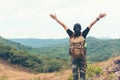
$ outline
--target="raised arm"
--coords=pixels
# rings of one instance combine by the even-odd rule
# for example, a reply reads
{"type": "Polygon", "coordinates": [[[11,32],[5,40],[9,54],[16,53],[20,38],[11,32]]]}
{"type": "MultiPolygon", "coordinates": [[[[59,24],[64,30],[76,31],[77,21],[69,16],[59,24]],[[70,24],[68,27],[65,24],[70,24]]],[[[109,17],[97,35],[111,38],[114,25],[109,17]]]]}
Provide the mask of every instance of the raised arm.
{"type": "Polygon", "coordinates": [[[56,14],[50,14],[50,17],[56,21],[66,30],[69,28],[62,22],[57,18],[56,14]]]}
{"type": "Polygon", "coordinates": [[[104,13],[100,13],[98,17],[92,22],[90,23],[88,27],[90,28],[98,21],[102,18],[103,18],[107,15],[104,13]]]}

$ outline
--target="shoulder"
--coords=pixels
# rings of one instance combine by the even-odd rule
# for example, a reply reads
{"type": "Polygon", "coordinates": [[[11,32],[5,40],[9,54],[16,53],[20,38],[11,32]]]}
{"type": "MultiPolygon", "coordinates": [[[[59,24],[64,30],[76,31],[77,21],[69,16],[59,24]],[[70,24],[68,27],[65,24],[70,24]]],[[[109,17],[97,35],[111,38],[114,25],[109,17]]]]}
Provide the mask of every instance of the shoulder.
{"type": "Polygon", "coordinates": [[[73,31],[69,29],[66,30],[66,31],[70,38],[73,34],[73,31]]]}
{"type": "Polygon", "coordinates": [[[66,31],[68,32],[71,31],[71,32],[73,31],[68,28],[66,31]]]}
{"type": "Polygon", "coordinates": [[[82,33],[82,35],[85,39],[90,29],[88,26],[82,33]]]}
{"type": "Polygon", "coordinates": [[[90,28],[88,27],[83,31],[90,30],[90,28]]]}

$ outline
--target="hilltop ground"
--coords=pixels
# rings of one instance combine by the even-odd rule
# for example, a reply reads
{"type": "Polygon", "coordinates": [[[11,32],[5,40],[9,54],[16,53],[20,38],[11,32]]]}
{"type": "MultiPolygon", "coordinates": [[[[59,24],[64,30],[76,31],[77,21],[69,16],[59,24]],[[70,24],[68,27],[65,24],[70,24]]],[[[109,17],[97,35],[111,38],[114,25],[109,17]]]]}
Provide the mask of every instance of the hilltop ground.
{"type": "MultiPolygon", "coordinates": [[[[71,70],[61,71],[62,72],[47,73],[34,74],[29,72],[28,71],[21,68],[17,66],[18,67],[7,64],[9,63],[4,62],[1,60],[0,61],[0,80],[68,80],[69,77],[70,79],[71,73],[72,75],[71,70]]],[[[105,77],[109,76],[107,75],[112,72],[113,74],[114,72],[113,73],[113,68],[115,69],[114,65],[115,67],[116,65],[114,63],[115,60],[120,60],[120,57],[115,57],[117,58],[113,58],[103,62],[93,64],[93,66],[97,66],[101,67],[107,71],[107,73],[103,75],[102,74],[102,78],[100,79],[105,80],[120,80],[115,78],[110,79],[106,78],[107,79],[103,79],[103,77],[105,77]]],[[[98,80],[96,79],[91,79],[94,80],[98,80]]]]}
{"type": "Polygon", "coordinates": [[[26,70],[23,69],[19,67],[19,70],[18,67],[10,65],[7,63],[1,61],[3,60],[0,60],[0,80],[67,80],[70,75],[71,75],[71,71],[69,70],[59,72],[49,73],[34,74],[31,73],[26,70]]]}

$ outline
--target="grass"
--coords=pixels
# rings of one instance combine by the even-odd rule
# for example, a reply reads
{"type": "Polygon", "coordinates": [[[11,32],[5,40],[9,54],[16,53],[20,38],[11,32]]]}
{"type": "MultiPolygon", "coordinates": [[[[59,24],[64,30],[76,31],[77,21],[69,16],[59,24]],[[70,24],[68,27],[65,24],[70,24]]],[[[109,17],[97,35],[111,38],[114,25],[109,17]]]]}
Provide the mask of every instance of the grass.
{"type": "Polygon", "coordinates": [[[0,79],[1,80],[7,80],[9,79],[5,76],[1,76],[0,79]]]}

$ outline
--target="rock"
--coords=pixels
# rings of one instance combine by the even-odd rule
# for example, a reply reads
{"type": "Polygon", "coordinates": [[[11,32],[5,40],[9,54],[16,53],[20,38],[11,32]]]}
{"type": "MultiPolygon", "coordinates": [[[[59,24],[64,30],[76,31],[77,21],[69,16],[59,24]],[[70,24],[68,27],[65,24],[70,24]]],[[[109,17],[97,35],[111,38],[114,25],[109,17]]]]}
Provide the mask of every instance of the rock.
{"type": "MultiPolygon", "coordinates": [[[[110,66],[105,69],[105,67],[103,70],[107,75],[112,74],[114,75],[114,78],[111,80],[120,80],[120,59],[116,60],[114,60],[111,66],[110,66]]],[[[107,66],[108,66],[108,65],[107,64],[107,66]]]]}
{"type": "Polygon", "coordinates": [[[116,78],[119,80],[120,80],[120,71],[118,71],[114,73],[116,78]]]}
{"type": "Polygon", "coordinates": [[[114,64],[120,64],[120,60],[116,60],[115,59],[114,64]]]}

